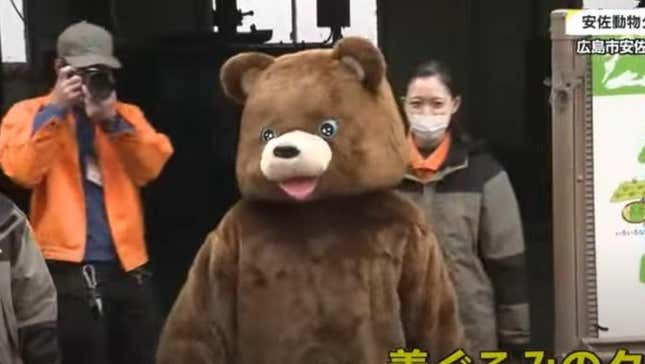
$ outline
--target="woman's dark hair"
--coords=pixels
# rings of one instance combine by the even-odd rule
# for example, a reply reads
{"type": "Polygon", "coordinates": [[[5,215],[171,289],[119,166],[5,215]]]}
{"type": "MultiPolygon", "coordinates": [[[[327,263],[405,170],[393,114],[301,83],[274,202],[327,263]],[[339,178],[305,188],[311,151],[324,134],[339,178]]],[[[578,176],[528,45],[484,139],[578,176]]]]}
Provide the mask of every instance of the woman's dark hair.
{"type": "MultiPolygon", "coordinates": [[[[449,66],[445,63],[438,60],[431,60],[420,64],[415,69],[413,74],[409,78],[406,86],[406,90],[415,79],[436,76],[448,89],[452,97],[460,97],[463,103],[462,90],[459,83],[455,78],[449,66]]],[[[458,141],[464,146],[471,151],[478,150],[483,148],[482,142],[475,142],[471,135],[468,133],[462,124],[461,115],[461,106],[454,116],[448,129],[454,139],[458,141]]]]}
{"type": "Polygon", "coordinates": [[[437,60],[430,60],[417,66],[412,76],[409,78],[408,87],[412,81],[419,78],[423,78],[437,76],[448,89],[453,97],[461,96],[461,90],[453,75],[452,71],[447,64],[437,60]]]}

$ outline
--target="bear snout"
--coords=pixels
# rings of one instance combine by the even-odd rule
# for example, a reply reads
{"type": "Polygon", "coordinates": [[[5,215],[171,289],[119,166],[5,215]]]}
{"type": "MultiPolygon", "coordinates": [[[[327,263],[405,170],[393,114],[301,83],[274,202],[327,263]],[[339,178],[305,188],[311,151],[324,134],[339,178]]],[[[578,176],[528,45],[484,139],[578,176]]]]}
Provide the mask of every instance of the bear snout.
{"type": "Polygon", "coordinates": [[[276,182],[283,182],[290,179],[297,178],[313,178],[321,176],[327,169],[332,158],[332,151],[328,143],[318,135],[302,131],[296,130],[272,139],[264,146],[260,162],[261,171],[268,180],[276,182]]]}

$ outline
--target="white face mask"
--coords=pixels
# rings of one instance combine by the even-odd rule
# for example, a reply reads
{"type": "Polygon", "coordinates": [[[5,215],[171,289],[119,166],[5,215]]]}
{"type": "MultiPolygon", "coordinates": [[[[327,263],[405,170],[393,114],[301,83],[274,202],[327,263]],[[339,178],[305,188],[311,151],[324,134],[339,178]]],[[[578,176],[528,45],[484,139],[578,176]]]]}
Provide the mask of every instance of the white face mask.
{"type": "Polygon", "coordinates": [[[451,116],[450,114],[436,115],[409,114],[408,119],[410,123],[411,132],[424,144],[423,147],[432,146],[445,135],[446,130],[449,125],[451,116]]]}

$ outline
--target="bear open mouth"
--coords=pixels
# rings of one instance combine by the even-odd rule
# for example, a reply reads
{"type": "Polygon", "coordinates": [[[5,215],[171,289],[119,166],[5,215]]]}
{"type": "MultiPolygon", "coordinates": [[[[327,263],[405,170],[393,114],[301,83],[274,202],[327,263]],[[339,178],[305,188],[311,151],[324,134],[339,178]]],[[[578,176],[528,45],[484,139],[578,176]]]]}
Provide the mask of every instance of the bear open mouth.
{"type": "Polygon", "coordinates": [[[279,183],[279,187],[287,194],[291,197],[301,201],[306,199],[310,197],[313,193],[316,187],[318,182],[318,178],[312,177],[300,177],[296,178],[292,178],[279,183]]]}

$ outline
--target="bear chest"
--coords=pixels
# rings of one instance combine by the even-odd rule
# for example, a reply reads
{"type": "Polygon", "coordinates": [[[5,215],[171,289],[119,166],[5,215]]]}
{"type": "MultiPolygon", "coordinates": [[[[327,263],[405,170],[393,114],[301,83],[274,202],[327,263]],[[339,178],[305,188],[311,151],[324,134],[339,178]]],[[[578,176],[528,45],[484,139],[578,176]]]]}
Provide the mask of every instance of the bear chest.
{"type": "MultiPolygon", "coordinates": [[[[405,244],[405,228],[385,221],[370,223],[355,218],[351,224],[337,224],[333,229],[326,223],[294,223],[291,227],[270,223],[251,230],[240,239],[238,264],[238,318],[240,334],[255,345],[308,350],[313,350],[320,345],[327,348],[338,346],[339,350],[360,338],[374,343],[399,342],[401,335],[399,301],[397,290],[402,267],[405,244]]],[[[357,345],[356,352],[365,350],[357,345]]]]}

